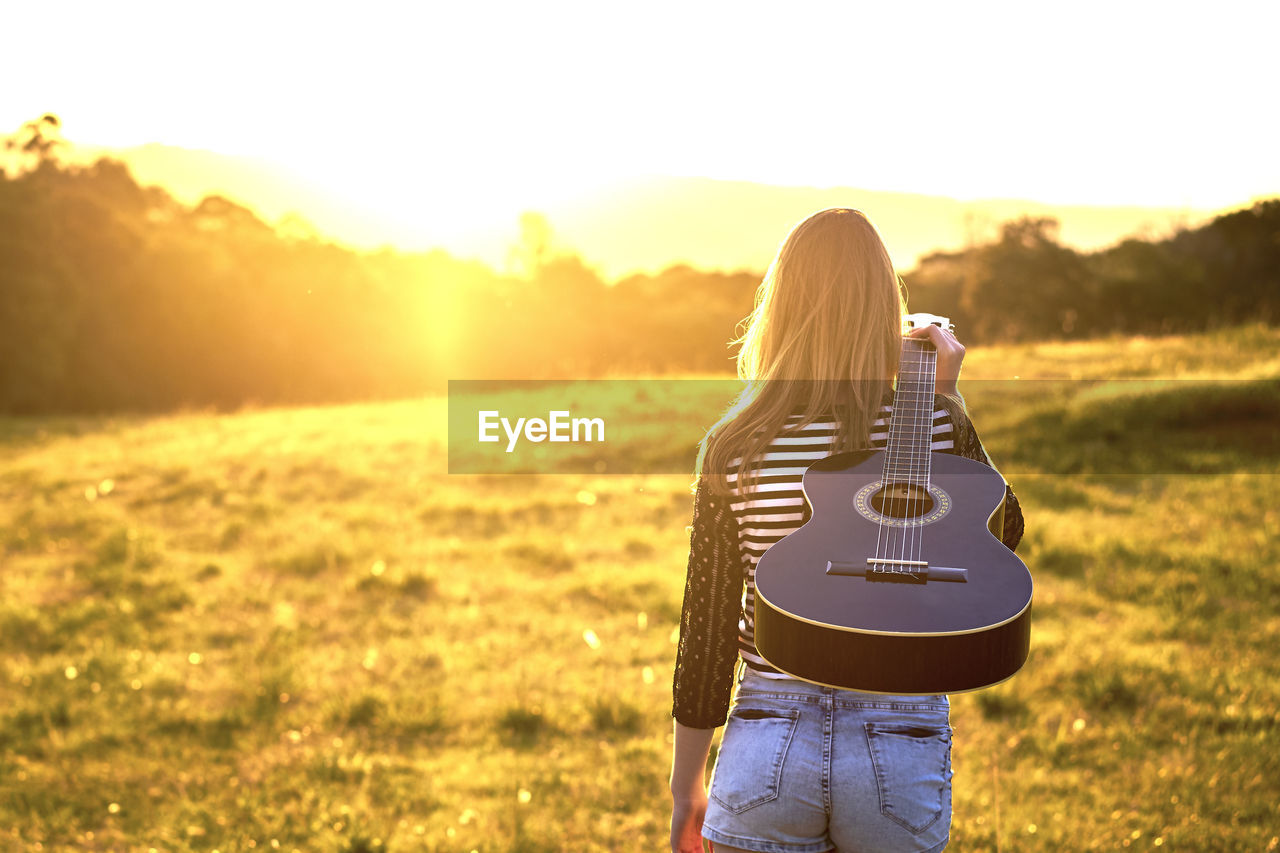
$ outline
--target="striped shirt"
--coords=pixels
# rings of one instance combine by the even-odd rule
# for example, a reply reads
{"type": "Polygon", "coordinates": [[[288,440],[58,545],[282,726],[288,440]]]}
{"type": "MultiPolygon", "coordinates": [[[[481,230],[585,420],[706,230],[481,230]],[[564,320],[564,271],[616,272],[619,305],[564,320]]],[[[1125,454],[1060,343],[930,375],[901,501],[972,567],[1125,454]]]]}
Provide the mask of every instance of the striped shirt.
{"type": "MultiPolygon", "coordinates": [[[[721,726],[727,714],[734,669],[738,660],[772,678],[792,678],[769,665],[759,654],[754,643],[755,570],[762,555],[774,543],[798,529],[806,519],[806,505],[801,486],[803,474],[811,463],[831,455],[838,426],[831,420],[819,420],[797,431],[785,431],[768,444],[762,458],[750,466],[759,477],[746,495],[730,498],[716,494],[699,479],[690,534],[690,551],[673,687],[673,717],[694,729],[721,726]]],[[[938,397],[934,407],[931,450],[956,453],[991,465],[966,413],[958,409],[956,422],[938,397]]],[[[1006,490],[1004,543],[1012,549],[1022,536],[1022,514],[1011,489],[1006,490]]],[[[885,404],[869,430],[869,447],[885,447],[892,406],[885,404]]],[[[737,480],[735,472],[727,475],[731,487],[737,480]]],[[[788,425],[799,425],[799,415],[790,420],[788,425]]]]}

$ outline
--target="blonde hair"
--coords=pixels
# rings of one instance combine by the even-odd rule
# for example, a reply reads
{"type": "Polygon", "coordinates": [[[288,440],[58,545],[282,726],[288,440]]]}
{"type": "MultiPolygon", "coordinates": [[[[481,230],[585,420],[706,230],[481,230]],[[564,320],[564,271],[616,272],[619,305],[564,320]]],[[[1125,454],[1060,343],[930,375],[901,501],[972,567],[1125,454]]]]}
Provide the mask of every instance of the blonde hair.
{"type": "Polygon", "coordinates": [[[735,467],[739,491],[755,482],[749,467],[795,412],[803,415],[793,431],[833,414],[839,425],[832,451],[839,452],[866,446],[869,427],[897,369],[905,303],[900,280],[878,232],[864,213],[844,207],[819,211],[796,225],[785,239],[756,292],[754,309],[746,320],[737,361],[738,376],[748,384],[701,442],[698,457],[698,471],[717,494],[734,494],[726,475],[735,467]]]}

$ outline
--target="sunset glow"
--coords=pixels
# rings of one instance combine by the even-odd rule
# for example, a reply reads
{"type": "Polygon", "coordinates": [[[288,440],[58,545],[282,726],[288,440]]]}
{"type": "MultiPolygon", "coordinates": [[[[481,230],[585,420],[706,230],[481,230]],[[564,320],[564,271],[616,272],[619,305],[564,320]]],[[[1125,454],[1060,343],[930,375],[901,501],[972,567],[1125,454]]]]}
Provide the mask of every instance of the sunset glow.
{"type": "Polygon", "coordinates": [[[1216,4],[1211,18],[1155,4],[1036,6],[1015,3],[858,5],[832,2],[799,5],[783,14],[770,4],[384,4],[345,11],[299,4],[81,4],[73,12],[28,3],[8,13],[10,32],[29,34],[5,51],[9,79],[22,79],[0,103],[0,125],[7,131],[46,111],[58,112],[72,141],[119,147],[158,143],[263,159],[350,205],[354,215],[377,220],[390,242],[409,245],[511,226],[520,210],[553,206],[634,175],[681,175],[820,187],[844,186],[976,199],[1017,198],[1064,204],[1131,204],[1218,209],[1280,190],[1280,162],[1273,156],[1280,117],[1269,107],[1271,35],[1280,23],[1278,8],[1244,3],[1216,4]]]}

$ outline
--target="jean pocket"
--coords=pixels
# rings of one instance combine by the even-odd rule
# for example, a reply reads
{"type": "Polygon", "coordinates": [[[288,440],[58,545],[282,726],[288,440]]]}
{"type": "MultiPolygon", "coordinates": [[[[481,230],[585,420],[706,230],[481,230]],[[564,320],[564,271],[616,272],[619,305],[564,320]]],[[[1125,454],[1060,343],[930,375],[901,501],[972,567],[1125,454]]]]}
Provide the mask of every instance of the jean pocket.
{"type": "Polygon", "coordinates": [[[946,724],[892,723],[865,723],[867,738],[875,771],[882,813],[915,834],[923,832],[949,811],[951,731],[946,724]]]}
{"type": "Polygon", "coordinates": [[[783,764],[797,724],[799,713],[798,709],[779,709],[738,706],[729,716],[717,759],[710,792],[710,797],[731,812],[737,814],[778,798],[783,764]]]}

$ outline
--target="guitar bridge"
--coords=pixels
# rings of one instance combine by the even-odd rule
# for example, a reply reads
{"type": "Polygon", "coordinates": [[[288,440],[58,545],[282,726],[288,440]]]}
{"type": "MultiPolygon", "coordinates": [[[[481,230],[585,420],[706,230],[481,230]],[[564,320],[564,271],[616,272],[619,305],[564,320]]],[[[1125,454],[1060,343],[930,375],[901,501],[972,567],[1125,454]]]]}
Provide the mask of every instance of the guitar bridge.
{"type": "Polygon", "coordinates": [[[853,576],[863,576],[869,581],[888,582],[923,583],[931,581],[967,582],[967,570],[963,568],[932,566],[924,561],[899,560],[868,557],[864,563],[841,561],[827,561],[826,574],[853,576]]]}

